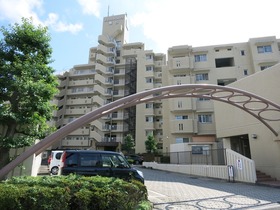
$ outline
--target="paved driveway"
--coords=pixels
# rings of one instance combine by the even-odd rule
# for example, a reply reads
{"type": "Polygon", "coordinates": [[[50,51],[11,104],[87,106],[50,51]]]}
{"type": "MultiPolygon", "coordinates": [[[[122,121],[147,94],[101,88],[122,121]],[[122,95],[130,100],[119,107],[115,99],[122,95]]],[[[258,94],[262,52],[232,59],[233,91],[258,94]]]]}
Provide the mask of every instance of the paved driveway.
{"type": "Polygon", "coordinates": [[[139,168],[139,170],[143,171],[145,178],[145,185],[147,186],[149,199],[154,205],[154,209],[170,209],[174,210],[194,209],[198,210],[219,209],[219,210],[226,209],[274,209],[280,210],[280,188],[275,188],[242,183],[231,183],[224,181],[212,179],[193,177],[181,174],[156,170],[143,168],[139,168]]]}

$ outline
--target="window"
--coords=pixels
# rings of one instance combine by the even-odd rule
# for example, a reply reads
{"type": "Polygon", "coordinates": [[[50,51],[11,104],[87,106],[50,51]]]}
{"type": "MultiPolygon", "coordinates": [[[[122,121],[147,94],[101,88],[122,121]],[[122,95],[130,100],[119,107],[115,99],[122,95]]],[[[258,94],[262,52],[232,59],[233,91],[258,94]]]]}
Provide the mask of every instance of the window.
{"type": "Polygon", "coordinates": [[[176,62],[176,66],[179,67],[180,67],[180,63],[181,65],[180,61],[177,60],[176,62]]]}
{"type": "Polygon", "coordinates": [[[272,66],[270,65],[265,65],[267,66],[263,66],[259,67],[262,69],[260,70],[264,70],[272,66]]]}
{"type": "Polygon", "coordinates": [[[228,58],[219,58],[215,59],[216,68],[229,67],[235,66],[234,65],[234,58],[232,57],[228,58]]]}
{"type": "Polygon", "coordinates": [[[174,117],[176,118],[174,119],[179,120],[183,120],[188,119],[188,115],[178,115],[174,117]]]}
{"type": "Polygon", "coordinates": [[[240,51],[241,55],[241,56],[245,56],[245,51],[243,50],[240,51]]]}
{"type": "Polygon", "coordinates": [[[196,81],[206,80],[210,79],[208,77],[208,73],[204,73],[202,74],[196,74],[196,81]]]}
{"type": "Polygon", "coordinates": [[[180,108],[182,108],[182,101],[178,101],[177,107],[180,108]]]}
{"type": "Polygon", "coordinates": [[[177,85],[181,85],[181,80],[177,80],[177,85]]]}
{"type": "Polygon", "coordinates": [[[70,167],[74,167],[78,165],[78,158],[76,153],[68,153],[67,151],[66,156],[65,166],[70,167]]]}
{"type": "Polygon", "coordinates": [[[200,155],[198,154],[203,155],[201,154],[205,155],[209,155],[209,151],[210,147],[207,145],[193,145],[192,148],[192,154],[196,154],[200,155]]]}
{"type": "Polygon", "coordinates": [[[190,139],[188,138],[176,138],[176,143],[186,143],[190,142],[190,139]]]}
{"type": "Polygon", "coordinates": [[[146,71],[153,71],[153,66],[146,66],[146,71]]]}
{"type": "Polygon", "coordinates": [[[181,123],[179,123],[179,131],[182,131],[183,129],[183,124],[181,123]]]}
{"type": "Polygon", "coordinates": [[[117,49],[120,49],[122,45],[121,41],[116,41],[116,42],[117,47],[116,45],[117,49]]]}
{"type": "Polygon", "coordinates": [[[212,115],[211,114],[207,114],[205,115],[198,115],[198,119],[200,123],[212,123],[212,115]]]}
{"type": "Polygon", "coordinates": [[[248,70],[246,69],[243,70],[243,75],[247,76],[248,74],[248,70]]]}
{"type": "Polygon", "coordinates": [[[186,74],[181,74],[183,75],[173,75],[173,77],[186,77],[186,74]]]}
{"type": "Polygon", "coordinates": [[[153,108],[153,104],[151,103],[146,103],[146,108],[153,108]]]}
{"type": "Polygon", "coordinates": [[[118,155],[106,154],[102,154],[102,167],[109,167],[109,168],[113,167],[117,167],[123,165],[121,166],[126,168],[129,167],[126,163],[126,162],[122,156],[118,155]]]}
{"type": "Polygon", "coordinates": [[[153,116],[147,116],[146,118],[146,122],[153,122],[153,116]]]}
{"type": "Polygon", "coordinates": [[[147,130],[145,131],[146,135],[147,136],[153,136],[153,131],[151,130],[147,130]]]}
{"type": "Polygon", "coordinates": [[[211,99],[209,98],[199,98],[196,100],[201,101],[209,101],[211,99]]]}
{"type": "Polygon", "coordinates": [[[207,59],[206,54],[202,54],[200,55],[195,55],[195,62],[200,62],[207,61],[207,59]]]}
{"type": "Polygon", "coordinates": [[[80,163],[81,167],[99,167],[101,166],[100,155],[98,154],[80,154],[80,163]]]}
{"type": "Polygon", "coordinates": [[[154,57],[150,54],[151,55],[146,55],[146,60],[152,60],[153,58],[154,57]]]}
{"type": "Polygon", "coordinates": [[[153,78],[146,78],[146,83],[153,83],[153,78]]]}
{"type": "Polygon", "coordinates": [[[271,45],[268,45],[264,46],[258,46],[257,49],[258,53],[271,53],[272,51],[272,49],[271,45]]]}

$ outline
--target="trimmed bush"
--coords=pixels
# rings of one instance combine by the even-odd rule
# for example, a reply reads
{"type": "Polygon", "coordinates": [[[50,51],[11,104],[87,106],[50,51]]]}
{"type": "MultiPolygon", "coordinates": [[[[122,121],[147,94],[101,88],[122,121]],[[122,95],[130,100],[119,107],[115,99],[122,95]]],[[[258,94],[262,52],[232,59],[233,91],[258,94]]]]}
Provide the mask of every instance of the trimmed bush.
{"type": "Polygon", "coordinates": [[[67,176],[50,176],[28,177],[13,177],[12,179],[4,181],[0,183],[0,210],[12,210],[16,209],[23,210],[48,210],[57,209],[64,210],[73,209],[89,210],[93,209],[106,210],[128,210],[137,209],[140,204],[144,202],[148,202],[147,197],[147,190],[144,184],[137,181],[127,182],[120,179],[96,176],[92,177],[87,177],[75,175],[71,175],[67,176]]]}

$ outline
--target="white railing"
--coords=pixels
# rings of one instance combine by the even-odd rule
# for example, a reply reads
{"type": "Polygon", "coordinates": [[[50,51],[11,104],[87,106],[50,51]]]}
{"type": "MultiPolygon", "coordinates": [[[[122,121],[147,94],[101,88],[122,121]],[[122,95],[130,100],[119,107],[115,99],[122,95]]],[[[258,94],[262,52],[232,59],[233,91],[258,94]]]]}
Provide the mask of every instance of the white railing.
{"type": "Polygon", "coordinates": [[[144,167],[167,171],[176,172],[185,174],[205,177],[222,179],[227,180],[230,178],[231,181],[235,181],[251,183],[256,183],[256,171],[254,161],[239,154],[229,149],[226,149],[227,165],[194,165],[172,164],[162,164],[155,162],[144,162],[143,165],[144,167]],[[229,166],[233,166],[233,176],[232,178],[230,173],[229,173],[229,166]]]}
{"type": "Polygon", "coordinates": [[[234,176],[235,180],[239,181],[248,180],[248,182],[255,183],[257,179],[256,176],[256,170],[254,161],[236,152],[229,149],[226,150],[227,161],[227,165],[232,165],[234,168],[234,176]]]}

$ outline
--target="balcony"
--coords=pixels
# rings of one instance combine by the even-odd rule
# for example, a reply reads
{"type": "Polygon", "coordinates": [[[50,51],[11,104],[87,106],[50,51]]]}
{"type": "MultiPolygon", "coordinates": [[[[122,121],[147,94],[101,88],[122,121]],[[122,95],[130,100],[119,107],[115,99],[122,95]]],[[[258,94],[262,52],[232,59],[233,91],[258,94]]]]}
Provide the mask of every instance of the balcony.
{"type": "Polygon", "coordinates": [[[107,76],[114,74],[114,67],[107,67],[101,64],[97,63],[96,66],[96,71],[99,73],[109,75],[107,76]]]}
{"type": "Polygon", "coordinates": [[[101,44],[105,45],[109,47],[116,47],[116,43],[115,40],[111,39],[107,36],[103,35],[99,35],[98,38],[98,42],[101,44]]]}
{"type": "Polygon", "coordinates": [[[99,46],[98,44],[97,51],[98,53],[105,54],[109,56],[116,56],[116,51],[114,47],[108,47],[100,44],[99,46]]]}
{"type": "Polygon", "coordinates": [[[83,115],[91,111],[91,109],[89,108],[85,109],[81,109],[77,108],[75,109],[66,109],[66,110],[65,114],[68,115],[83,115]]]}
{"type": "Polygon", "coordinates": [[[96,58],[96,60],[107,65],[115,65],[115,60],[113,56],[110,57],[102,55],[103,54],[98,54],[96,58]]]}
{"type": "Polygon", "coordinates": [[[177,134],[192,133],[196,133],[197,131],[197,127],[195,122],[194,124],[194,120],[190,119],[188,120],[175,120],[170,123],[171,125],[171,126],[170,130],[172,134],[177,134]]]}
{"type": "Polygon", "coordinates": [[[157,129],[162,129],[162,124],[164,123],[160,122],[154,122],[154,128],[157,129]]]}
{"type": "Polygon", "coordinates": [[[197,100],[196,106],[197,112],[213,112],[214,110],[214,106],[213,101],[209,100],[201,100],[203,101],[197,100]]]}
{"type": "Polygon", "coordinates": [[[90,132],[89,128],[80,128],[70,133],[69,135],[89,135],[90,133],[90,132]]]}
{"type": "Polygon", "coordinates": [[[102,142],[122,142],[122,138],[118,137],[103,137],[102,140],[102,142]]]}
{"type": "Polygon", "coordinates": [[[93,96],[92,98],[92,102],[93,104],[96,103],[101,106],[105,105],[105,103],[104,99],[99,96],[93,96]]]}
{"type": "Polygon", "coordinates": [[[75,99],[68,99],[66,102],[67,105],[78,105],[91,104],[91,99],[89,98],[79,98],[75,99]]]}
{"type": "Polygon", "coordinates": [[[195,108],[192,102],[193,99],[189,98],[190,99],[182,98],[176,98],[172,100],[169,100],[170,108],[171,111],[185,111],[194,110],[195,108]]]}
{"type": "Polygon", "coordinates": [[[62,140],[61,142],[62,146],[70,146],[68,147],[73,146],[87,146],[87,147],[91,146],[91,140],[62,140]]]}
{"type": "Polygon", "coordinates": [[[121,132],[128,131],[128,126],[126,125],[103,125],[102,130],[105,131],[117,132],[121,132]]]}
{"type": "Polygon", "coordinates": [[[69,76],[74,77],[79,77],[84,76],[82,77],[92,75],[96,73],[95,68],[95,66],[93,65],[89,65],[87,64],[86,66],[81,69],[78,68],[73,71],[71,71],[69,72],[69,76]]]}
{"type": "Polygon", "coordinates": [[[95,78],[96,82],[99,82],[103,84],[104,85],[113,85],[113,81],[114,82],[112,77],[104,77],[103,75],[97,74],[95,78]]]}
{"type": "Polygon", "coordinates": [[[58,87],[61,88],[65,87],[68,83],[68,80],[60,80],[60,83],[58,87]]]}
{"type": "Polygon", "coordinates": [[[67,94],[70,95],[85,94],[94,94],[95,92],[94,88],[92,87],[78,87],[74,88],[68,89],[67,94]]]}
{"type": "Polygon", "coordinates": [[[81,86],[92,85],[94,84],[94,80],[93,78],[91,79],[77,80],[69,81],[69,86],[81,86]]]}
{"type": "Polygon", "coordinates": [[[210,134],[214,135],[216,134],[216,130],[215,123],[203,123],[197,122],[197,131],[198,129],[197,133],[200,135],[205,134],[210,134]]]}

